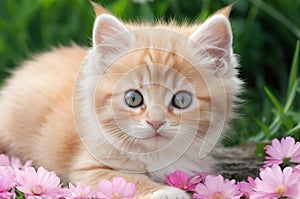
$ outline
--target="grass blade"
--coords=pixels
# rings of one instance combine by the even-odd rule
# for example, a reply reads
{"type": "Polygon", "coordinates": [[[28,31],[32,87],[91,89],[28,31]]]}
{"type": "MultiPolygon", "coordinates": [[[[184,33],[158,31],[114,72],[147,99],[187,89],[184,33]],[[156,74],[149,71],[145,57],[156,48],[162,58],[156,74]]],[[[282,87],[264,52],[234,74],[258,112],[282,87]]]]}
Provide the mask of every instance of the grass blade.
{"type": "Polygon", "coordinates": [[[295,51],[294,50],[293,60],[292,62],[290,75],[289,80],[288,91],[288,95],[289,95],[293,86],[297,79],[298,75],[299,59],[300,42],[299,39],[296,44],[295,51]]]}
{"type": "Polygon", "coordinates": [[[287,113],[292,105],[295,98],[298,86],[298,81],[295,81],[293,85],[289,94],[288,94],[286,103],[284,108],[284,112],[287,113]]]}
{"type": "Polygon", "coordinates": [[[266,3],[264,1],[260,0],[248,0],[252,3],[271,16],[275,19],[281,24],[284,26],[292,33],[298,38],[300,38],[300,29],[286,17],[281,13],[277,10],[266,3]]]}
{"type": "Polygon", "coordinates": [[[264,88],[264,89],[269,98],[279,113],[281,115],[285,114],[284,113],[284,110],[280,103],[279,102],[267,87],[264,88]]]}
{"type": "Polygon", "coordinates": [[[256,118],[254,117],[253,119],[256,124],[261,127],[262,130],[264,134],[265,139],[267,137],[269,137],[270,133],[269,129],[268,128],[264,123],[260,121],[256,118]]]}
{"type": "Polygon", "coordinates": [[[295,133],[300,132],[300,121],[296,126],[289,130],[286,134],[286,136],[294,135],[295,133]]]}

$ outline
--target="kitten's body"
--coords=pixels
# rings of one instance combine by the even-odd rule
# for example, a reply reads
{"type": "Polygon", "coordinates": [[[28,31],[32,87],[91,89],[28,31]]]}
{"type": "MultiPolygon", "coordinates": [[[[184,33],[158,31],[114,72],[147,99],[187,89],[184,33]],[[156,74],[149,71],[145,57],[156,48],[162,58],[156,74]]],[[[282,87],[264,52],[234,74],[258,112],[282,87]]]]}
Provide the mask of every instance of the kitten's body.
{"type": "MultiPolygon", "coordinates": [[[[216,73],[214,67],[222,71],[223,64],[219,65],[215,56],[210,62],[205,56],[196,58],[191,44],[185,45],[188,36],[201,43],[203,38],[197,36],[199,31],[196,26],[159,25],[149,29],[147,25],[128,25],[128,29],[138,29],[138,31],[129,32],[113,18],[106,15],[95,22],[94,37],[94,48],[90,50],[76,46],[59,48],[37,56],[31,61],[27,61],[13,76],[2,90],[0,101],[0,146],[4,152],[25,159],[32,159],[35,164],[54,171],[66,181],[73,181],[96,186],[100,179],[109,179],[121,175],[138,186],[138,198],[162,198],[166,196],[170,198],[187,198],[184,192],[171,188],[167,188],[153,181],[163,181],[165,175],[177,169],[181,169],[190,173],[212,171],[212,160],[208,155],[204,160],[198,157],[201,146],[210,149],[219,135],[218,128],[225,127],[222,122],[226,123],[232,116],[233,103],[240,84],[235,71],[236,62],[231,51],[231,41],[225,68],[221,75],[216,73]],[[123,124],[124,132],[149,135],[151,128],[144,124],[151,115],[149,108],[154,105],[162,107],[165,123],[163,131],[166,135],[161,135],[145,139],[114,141],[119,135],[114,136],[104,133],[118,125],[118,134],[123,124]],[[197,102],[192,103],[190,110],[182,111],[164,108],[164,102],[169,94],[169,89],[173,92],[183,89],[189,89],[196,85],[197,102]],[[124,90],[140,88],[144,95],[144,100],[148,107],[138,110],[125,109],[123,102],[115,92],[124,90]],[[111,49],[112,43],[107,43],[108,49],[101,47],[108,37],[124,31],[125,35],[115,39],[119,43],[111,49]],[[118,59],[102,74],[103,79],[98,79],[105,65],[117,57],[118,59]],[[189,129],[186,136],[180,128],[189,129]],[[99,122],[101,129],[100,132],[94,120],[99,122]],[[136,40],[130,44],[131,36],[136,40]],[[215,65],[208,70],[213,61],[215,65]],[[164,84],[164,87],[153,84],[164,84]],[[182,76],[190,80],[182,80],[182,76]],[[141,131],[136,125],[142,126],[141,131]],[[119,29],[123,31],[113,32],[119,29]],[[198,130],[193,129],[199,126],[198,130]]],[[[154,107],[156,119],[162,115],[154,107]]],[[[205,50],[210,53],[216,53],[212,50],[205,50]]],[[[223,17],[215,18],[222,21],[223,17]]],[[[223,30],[220,26],[221,36],[223,30]]]]}

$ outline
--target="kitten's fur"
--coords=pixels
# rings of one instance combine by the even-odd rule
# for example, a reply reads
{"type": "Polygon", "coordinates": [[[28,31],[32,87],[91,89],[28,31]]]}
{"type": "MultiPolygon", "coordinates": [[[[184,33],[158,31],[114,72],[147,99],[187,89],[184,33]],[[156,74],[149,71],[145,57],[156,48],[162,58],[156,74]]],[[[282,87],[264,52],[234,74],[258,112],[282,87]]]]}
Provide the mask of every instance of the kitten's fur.
{"type": "Polygon", "coordinates": [[[242,82],[236,77],[236,59],[232,51],[232,35],[228,17],[230,8],[226,8],[208,19],[201,25],[155,24],[124,24],[111,15],[102,8],[95,5],[98,17],[95,22],[93,36],[93,48],[89,50],[75,45],[71,47],[61,47],[36,56],[31,60],[26,62],[17,70],[2,89],[0,101],[0,145],[2,152],[20,157],[24,160],[32,159],[36,166],[42,166],[57,173],[65,181],[79,182],[96,187],[99,180],[122,176],[128,181],[135,183],[138,189],[138,198],[189,198],[184,192],[178,189],[167,187],[154,181],[163,182],[166,175],[177,169],[185,170],[190,173],[197,172],[212,172],[213,159],[206,155],[214,145],[220,135],[220,131],[233,116],[232,110],[242,82]],[[180,110],[169,106],[173,94],[183,89],[192,94],[193,100],[189,108],[180,110]],[[124,92],[129,89],[138,89],[143,95],[145,104],[138,108],[129,108],[124,102],[124,92]],[[161,120],[165,122],[159,136],[141,139],[133,138],[141,135],[148,137],[154,133],[147,120],[161,120]]]}

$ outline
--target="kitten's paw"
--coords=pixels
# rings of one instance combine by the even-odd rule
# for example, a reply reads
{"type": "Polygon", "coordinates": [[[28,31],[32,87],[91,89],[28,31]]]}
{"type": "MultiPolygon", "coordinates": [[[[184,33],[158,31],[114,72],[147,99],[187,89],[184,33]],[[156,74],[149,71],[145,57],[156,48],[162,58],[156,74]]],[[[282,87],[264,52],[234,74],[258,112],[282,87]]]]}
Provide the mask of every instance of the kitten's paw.
{"type": "Polygon", "coordinates": [[[156,191],[153,193],[151,199],[188,199],[190,198],[188,194],[184,191],[181,190],[177,188],[171,187],[166,187],[166,188],[156,191]]]}

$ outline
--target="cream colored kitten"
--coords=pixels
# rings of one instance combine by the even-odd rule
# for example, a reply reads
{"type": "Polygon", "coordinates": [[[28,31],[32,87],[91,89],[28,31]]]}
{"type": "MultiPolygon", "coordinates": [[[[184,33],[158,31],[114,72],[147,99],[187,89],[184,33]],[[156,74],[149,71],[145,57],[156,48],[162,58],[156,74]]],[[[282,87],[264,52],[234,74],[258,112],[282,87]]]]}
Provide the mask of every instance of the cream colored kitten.
{"type": "Polygon", "coordinates": [[[209,153],[217,142],[228,121],[233,117],[233,107],[242,82],[236,76],[236,59],[232,51],[232,34],[228,18],[229,8],[225,9],[209,18],[201,25],[182,26],[162,24],[153,25],[143,24],[124,24],[99,6],[93,32],[93,47],[89,49],[76,46],[59,48],[36,56],[31,60],[26,62],[17,70],[2,89],[0,101],[0,145],[3,152],[20,157],[24,160],[32,159],[36,166],[41,166],[54,171],[65,181],[79,182],[96,187],[100,179],[111,179],[116,176],[122,176],[128,181],[135,183],[138,189],[137,198],[188,198],[187,194],[181,190],[160,184],[168,174],[177,169],[183,170],[191,174],[195,172],[212,172],[214,163],[209,153]]]}

